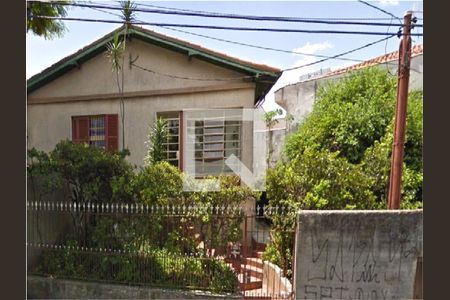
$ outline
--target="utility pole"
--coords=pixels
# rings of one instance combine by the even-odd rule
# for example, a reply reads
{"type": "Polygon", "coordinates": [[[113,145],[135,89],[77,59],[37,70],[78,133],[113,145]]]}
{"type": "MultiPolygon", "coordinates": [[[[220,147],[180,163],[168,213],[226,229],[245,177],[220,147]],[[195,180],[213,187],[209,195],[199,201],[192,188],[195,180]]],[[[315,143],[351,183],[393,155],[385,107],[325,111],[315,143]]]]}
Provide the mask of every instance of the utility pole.
{"type": "Polygon", "coordinates": [[[407,103],[410,72],[411,48],[411,34],[412,11],[407,11],[404,17],[403,32],[402,39],[400,43],[399,54],[398,84],[397,89],[397,99],[395,121],[393,144],[392,153],[388,202],[388,209],[400,209],[402,174],[406,125],[407,103]]]}

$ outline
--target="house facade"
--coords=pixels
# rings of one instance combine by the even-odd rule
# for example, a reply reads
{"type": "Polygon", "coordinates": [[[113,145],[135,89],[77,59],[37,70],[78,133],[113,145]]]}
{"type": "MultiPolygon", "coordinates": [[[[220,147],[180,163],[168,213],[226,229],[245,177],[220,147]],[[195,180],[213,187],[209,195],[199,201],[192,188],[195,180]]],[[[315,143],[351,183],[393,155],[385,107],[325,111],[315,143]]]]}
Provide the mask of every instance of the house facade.
{"type": "Polygon", "coordinates": [[[27,147],[47,151],[51,151],[59,141],[66,139],[87,143],[110,150],[120,150],[125,147],[130,150],[129,162],[138,166],[143,164],[147,151],[146,143],[150,129],[157,117],[166,118],[168,127],[167,161],[183,170],[187,168],[183,155],[187,140],[188,126],[193,127],[196,171],[200,174],[215,174],[223,171],[224,160],[233,153],[251,170],[253,166],[253,128],[251,122],[241,122],[235,119],[227,120],[226,115],[231,111],[254,107],[257,102],[264,97],[281,74],[278,69],[245,61],[145,29],[133,26],[127,30],[126,48],[123,57],[123,103],[116,76],[106,53],[107,45],[116,33],[123,34],[123,26],[53,65],[28,80],[27,85],[27,147]],[[188,111],[203,110],[202,119],[190,123],[185,120],[188,111]]]}

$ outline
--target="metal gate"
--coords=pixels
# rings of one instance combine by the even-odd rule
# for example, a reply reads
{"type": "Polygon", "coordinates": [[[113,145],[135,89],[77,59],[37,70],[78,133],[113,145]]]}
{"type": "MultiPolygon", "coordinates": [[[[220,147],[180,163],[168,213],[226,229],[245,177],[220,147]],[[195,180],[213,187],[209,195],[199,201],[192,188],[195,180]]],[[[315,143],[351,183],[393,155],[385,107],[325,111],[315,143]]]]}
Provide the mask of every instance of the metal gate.
{"type": "Polygon", "coordinates": [[[294,259],[294,252],[295,228],[280,228],[273,225],[273,219],[277,217],[288,217],[289,213],[287,210],[276,208],[265,209],[257,206],[256,210],[247,210],[242,227],[243,236],[241,242],[231,245],[228,250],[226,260],[234,270],[239,280],[240,290],[245,299],[259,299],[263,300],[288,299],[295,299],[292,282],[293,277],[292,266],[294,259]],[[283,249],[284,245],[283,258],[277,262],[270,250],[283,249]],[[286,242],[285,244],[281,243],[275,246],[275,242],[276,236],[286,242]]]}

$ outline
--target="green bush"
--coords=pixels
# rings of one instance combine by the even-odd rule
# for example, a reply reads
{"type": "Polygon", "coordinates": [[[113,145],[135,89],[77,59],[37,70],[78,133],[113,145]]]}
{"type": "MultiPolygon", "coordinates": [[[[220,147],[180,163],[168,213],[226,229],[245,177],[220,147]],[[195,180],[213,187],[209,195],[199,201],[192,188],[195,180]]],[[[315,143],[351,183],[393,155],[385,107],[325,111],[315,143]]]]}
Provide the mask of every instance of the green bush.
{"type": "MultiPolygon", "coordinates": [[[[71,278],[89,280],[114,282],[130,284],[146,284],[152,286],[163,286],[177,288],[197,288],[209,290],[219,293],[233,293],[238,291],[238,280],[231,268],[227,266],[225,262],[214,258],[202,257],[193,257],[172,253],[165,248],[150,248],[140,252],[110,253],[93,253],[80,251],[74,248],[61,250],[45,249],[41,256],[40,263],[34,271],[39,274],[50,275],[57,278],[71,278]]],[[[65,246],[77,246],[76,242],[70,239],[65,246]]]]}
{"type": "Polygon", "coordinates": [[[28,151],[28,165],[27,170],[30,181],[36,178],[48,184],[42,185],[36,188],[52,190],[63,185],[68,186],[72,192],[66,197],[72,201],[79,203],[88,201],[102,203],[119,201],[124,202],[132,202],[135,200],[130,197],[124,197],[125,194],[116,186],[117,184],[131,181],[134,175],[132,166],[125,160],[125,156],[130,152],[125,151],[121,152],[111,152],[84,144],[77,144],[67,140],[58,143],[50,153],[39,151],[34,148],[28,151]]]}
{"type": "Polygon", "coordinates": [[[118,215],[112,216],[93,213],[86,214],[81,211],[71,212],[74,236],[66,236],[64,244],[68,247],[43,251],[37,272],[58,277],[133,283],[142,283],[208,289],[218,292],[232,292],[237,290],[238,282],[232,270],[224,263],[206,255],[206,248],[217,249],[240,239],[242,234],[240,227],[243,215],[239,210],[230,211],[229,208],[238,206],[251,197],[259,196],[240,184],[239,178],[232,176],[219,176],[220,190],[213,192],[206,191],[192,192],[183,191],[183,180],[192,180],[175,167],[164,161],[155,161],[135,173],[133,168],[125,159],[126,153],[113,153],[82,144],[75,144],[69,141],[62,141],[48,154],[33,149],[29,151],[29,160],[28,171],[30,178],[41,178],[33,181],[42,190],[51,191],[57,187],[66,186],[73,192],[65,196],[71,201],[78,204],[87,202],[102,203],[137,203],[171,210],[194,206],[199,208],[176,218],[159,211],[146,215],[118,215]],[[99,253],[91,253],[75,250],[80,245],[95,249],[104,249],[99,253]],[[211,242],[199,250],[198,242],[207,240],[211,242]]]}
{"type": "MultiPolygon", "coordinates": [[[[386,209],[392,146],[392,137],[396,96],[396,78],[379,68],[369,68],[351,74],[347,77],[337,81],[331,81],[319,89],[317,99],[310,114],[299,127],[298,131],[288,138],[283,151],[284,159],[267,172],[267,194],[270,206],[288,206],[294,211],[301,209],[386,209]]],[[[422,162],[423,98],[421,92],[409,92],[407,122],[401,208],[418,208],[422,206],[422,191],[423,173],[422,162]]],[[[276,234],[267,248],[264,257],[282,267],[289,264],[289,254],[286,249],[292,249],[292,240],[276,234]]],[[[281,232],[294,228],[295,216],[287,217],[272,217],[273,228],[281,232]]]]}
{"type": "MultiPolygon", "coordinates": [[[[272,205],[288,205],[296,208],[309,209],[376,209],[386,207],[391,155],[396,89],[396,79],[381,68],[369,68],[350,75],[338,81],[330,82],[318,90],[318,96],[311,113],[300,126],[297,132],[288,138],[284,151],[285,160],[268,173],[268,196],[272,205]]],[[[405,153],[405,161],[402,196],[404,200],[403,207],[420,207],[422,199],[422,155],[423,101],[421,92],[411,92],[409,96],[405,153]]]]}

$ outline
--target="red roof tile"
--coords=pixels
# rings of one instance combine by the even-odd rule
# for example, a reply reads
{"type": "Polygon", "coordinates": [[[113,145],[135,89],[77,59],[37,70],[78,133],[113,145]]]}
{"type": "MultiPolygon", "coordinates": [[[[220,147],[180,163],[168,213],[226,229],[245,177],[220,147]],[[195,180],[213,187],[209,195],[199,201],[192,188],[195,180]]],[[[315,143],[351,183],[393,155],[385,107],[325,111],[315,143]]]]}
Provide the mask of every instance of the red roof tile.
{"type": "MultiPolygon", "coordinates": [[[[318,77],[312,78],[314,79],[332,76],[363,68],[380,64],[400,59],[399,58],[399,51],[394,51],[396,52],[389,53],[385,55],[379,56],[369,60],[347,67],[338,69],[324,74],[318,77]]],[[[413,57],[418,55],[423,54],[423,44],[419,44],[412,47],[411,56],[413,57]]]]}

